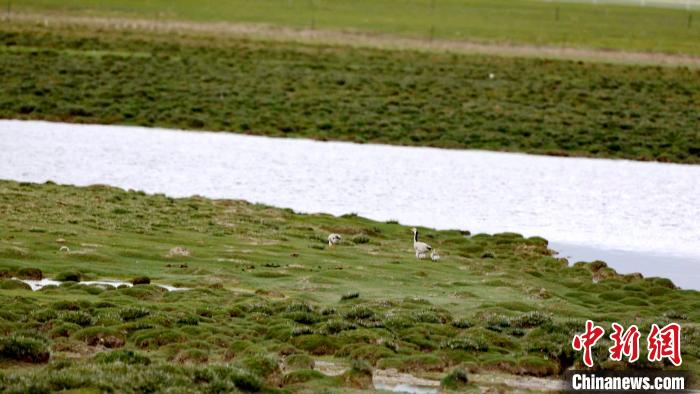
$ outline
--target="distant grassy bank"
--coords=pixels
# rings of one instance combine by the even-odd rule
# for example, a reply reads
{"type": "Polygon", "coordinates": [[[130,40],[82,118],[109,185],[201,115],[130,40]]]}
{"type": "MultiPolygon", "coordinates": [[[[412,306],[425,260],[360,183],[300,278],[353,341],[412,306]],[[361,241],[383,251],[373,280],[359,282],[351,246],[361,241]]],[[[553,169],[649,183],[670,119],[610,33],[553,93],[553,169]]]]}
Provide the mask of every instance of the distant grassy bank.
{"type": "Polygon", "coordinates": [[[0,5],[11,4],[18,11],[71,13],[76,14],[146,18],[155,20],[170,19],[210,22],[235,22],[258,23],[309,29],[353,30],[412,37],[506,43],[584,47],[633,51],[649,51],[700,55],[700,44],[697,38],[700,33],[700,10],[672,9],[601,4],[527,0],[367,0],[354,1],[334,0],[271,0],[261,1],[239,0],[226,1],[208,0],[199,1],[183,0],[120,1],[116,0],[89,1],[83,0],[25,0],[21,1],[1,0],[0,5]]]}
{"type": "MultiPolygon", "coordinates": [[[[185,392],[261,391],[316,392],[325,388],[335,392],[367,387],[370,368],[391,368],[439,379],[455,368],[477,373],[492,371],[550,377],[573,365],[580,365],[580,355],[572,354],[570,340],[588,318],[608,327],[611,321],[638,325],[645,336],[650,323],[680,322],[683,327],[683,369],[700,375],[700,292],[675,289],[670,280],[617,274],[602,263],[567,265],[566,261],[551,256],[545,240],[507,233],[492,235],[424,229],[423,238],[442,253],[441,262],[417,261],[412,253],[410,228],[394,223],[380,223],[353,216],[301,215],[285,210],[242,202],[193,198],[178,199],[100,186],[83,188],[0,181],[0,343],[0,386],[8,392],[42,392],[74,389],[143,392],[173,386],[185,392]],[[148,278],[154,282],[192,288],[184,292],[167,292],[150,284],[110,291],[69,282],[33,293],[11,277],[68,279],[148,278]],[[339,377],[326,377],[311,369],[319,357],[352,368],[339,377]],[[330,250],[324,242],[329,232],[340,232],[345,242],[330,250]]],[[[606,360],[607,341],[602,340],[596,360],[600,367],[619,368],[624,365],[606,360]]],[[[664,367],[646,362],[644,353],[634,367],[664,367]]]]}
{"type": "Polygon", "coordinates": [[[453,148],[467,148],[563,155],[700,163],[700,106],[700,70],[596,64],[574,62],[490,57],[252,41],[208,33],[168,34],[143,31],[48,26],[9,22],[0,25],[0,117],[230,131],[253,134],[453,148]]]}

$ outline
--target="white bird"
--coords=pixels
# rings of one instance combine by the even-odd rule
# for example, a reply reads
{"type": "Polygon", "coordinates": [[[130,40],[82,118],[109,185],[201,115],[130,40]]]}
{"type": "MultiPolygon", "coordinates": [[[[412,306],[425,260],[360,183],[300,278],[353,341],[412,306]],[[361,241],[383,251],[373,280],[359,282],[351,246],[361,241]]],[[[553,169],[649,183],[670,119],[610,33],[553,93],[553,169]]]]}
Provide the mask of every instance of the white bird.
{"type": "Polygon", "coordinates": [[[422,259],[426,257],[426,254],[432,250],[432,247],[426,243],[418,241],[418,232],[416,228],[412,228],[413,236],[413,244],[416,256],[418,259],[422,259]]]}
{"type": "Polygon", "coordinates": [[[335,233],[333,233],[328,236],[328,243],[330,247],[332,247],[337,244],[342,240],[342,238],[339,234],[335,233]]]}
{"type": "Polygon", "coordinates": [[[59,252],[70,252],[70,249],[66,246],[64,245],[59,248],[59,252]]]}
{"type": "Polygon", "coordinates": [[[436,250],[432,250],[430,256],[432,261],[436,261],[435,262],[440,260],[440,256],[436,250]]]}

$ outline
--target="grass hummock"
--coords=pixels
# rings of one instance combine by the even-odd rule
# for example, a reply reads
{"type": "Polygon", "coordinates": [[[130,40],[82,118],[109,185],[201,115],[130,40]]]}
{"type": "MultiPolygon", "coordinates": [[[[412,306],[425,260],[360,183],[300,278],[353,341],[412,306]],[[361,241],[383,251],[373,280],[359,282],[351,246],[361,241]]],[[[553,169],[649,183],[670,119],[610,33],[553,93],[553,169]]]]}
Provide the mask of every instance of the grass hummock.
{"type": "MultiPolygon", "coordinates": [[[[394,223],[375,222],[358,216],[308,215],[241,201],[167,197],[103,186],[80,187],[0,181],[0,270],[8,283],[19,272],[42,273],[46,279],[76,275],[85,280],[149,278],[156,283],[171,283],[190,290],[171,292],[152,284],[118,288],[87,286],[68,281],[33,292],[25,286],[3,286],[0,290],[0,364],[3,368],[0,384],[12,392],[69,390],[73,389],[142,392],[176,384],[190,392],[269,390],[279,386],[296,392],[370,388],[373,369],[395,368],[401,372],[442,379],[446,388],[469,384],[460,371],[479,373],[499,372],[544,377],[556,377],[569,367],[581,367],[580,356],[571,350],[571,339],[589,318],[606,327],[613,321],[638,325],[644,337],[653,323],[679,322],[683,328],[683,370],[700,373],[700,292],[678,289],[666,279],[619,274],[598,262],[572,265],[552,255],[542,237],[525,238],[515,233],[466,235],[465,231],[422,230],[443,253],[440,263],[417,260],[413,254],[410,228],[394,223]],[[331,250],[311,247],[310,241],[333,232],[344,235],[367,234],[368,243],[342,243],[331,250]],[[338,376],[319,375],[315,365],[317,360],[329,360],[350,367],[338,376]],[[176,246],[191,251],[174,265],[167,252],[176,246]],[[71,247],[71,253],[59,252],[62,245],[71,247]],[[482,257],[488,249],[494,257],[482,257]]],[[[597,355],[597,367],[672,368],[661,363],[613,363],[597,355]]],[[[598,346],[604,350],[610,342],[603,338],[598,346]]]]}

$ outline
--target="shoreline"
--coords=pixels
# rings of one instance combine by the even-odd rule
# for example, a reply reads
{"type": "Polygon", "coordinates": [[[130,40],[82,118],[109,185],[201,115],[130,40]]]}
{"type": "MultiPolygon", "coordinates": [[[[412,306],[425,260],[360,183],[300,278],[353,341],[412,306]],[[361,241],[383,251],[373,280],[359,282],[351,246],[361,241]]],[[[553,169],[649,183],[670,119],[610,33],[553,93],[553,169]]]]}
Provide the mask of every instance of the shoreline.
{"type": "Polygon", "coordinates": [[[690,256],[667,255],[648,251],[638,251],[602,248],[594,245],[589,246],[555,241],[550,241],[550,248],[558,252],[557,256],[569,259],[571,264],[581,261],[590,262],[598,260],[606,262],[608,266],[623,274],[629,274],[643,271],[645,277],[651,276],[656,277],[665,277],[673,280],[676,285],[684,289],[700,290],[700,257],[690,256]]]}

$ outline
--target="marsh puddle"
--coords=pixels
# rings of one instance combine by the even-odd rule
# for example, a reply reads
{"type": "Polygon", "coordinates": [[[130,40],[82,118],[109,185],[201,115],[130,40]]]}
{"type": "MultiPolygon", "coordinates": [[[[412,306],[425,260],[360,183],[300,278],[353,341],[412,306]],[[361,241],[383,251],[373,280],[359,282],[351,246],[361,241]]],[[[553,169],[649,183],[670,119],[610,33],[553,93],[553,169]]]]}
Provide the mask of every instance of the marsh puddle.
{"type": "MultiPolygon", "coordinates": [[[[106,288],[115,288],[123,286],[129,287],[133,287],[132,283],[122,281],[106,279],[107,280],[89,281],[81,281],[76,283],[87,286],[94,286],[106,288]]],[[[63,282],[47,278],[44,278],[40,280],[34,280],[11,278],[24,283],[30,286],[33,291],[37,291],[47,286],[60,286],[63,282]]],[[[189,290],[189,288],[180,288],[168,285],[156,284],[152,284],[165,289],[168,291],[182,291],[189,290]]]]}
{"type": "Polygon", "coordinates": [[[481,387],[492,387],[507,386],[513,391],[519,390],[523,391],[546,392],[562,392],[565,388],[564,380],[542,378],[527,376],[522,376],[510,375],[499,373],[490,373],[488,374],[470,374],[469,378],[471,382],[481,387]]]}
{"type": "MultiPolygon", "coordinates": [[[[419,378],[407,373],[401,373],[394,369],[381,370],[376,368],[373,372],[373,385],[375,389],[393,392],[416,394],[437,394],[441,382],[433,380],[419,378]]],[[[314,369],[328,376],[338,376],[344,373],[348,368],[344,366],[333,362],[321,360],[315,360],[314,365],[314,369]]]]}
{"type": "MultiPolygon", "coordinates": [[[[527,391],[550,392],[563,390],[564,384],[562,380],[510,375],[499,373],[480,374],[469,374],[470,381],[480,387],[483,392],[495,387],[501,392],[503,387],[507,387],[512,391],[527,391]]],[[[436,380],[420,378],[407,373],[402,373],[393,369],[373,369],[373,387],[378,390],[401,393],[418,394],[436,394],[440,392],[440,382],[436,380]]],[[[315,360],[314,369],[328,376],[337,376],[342,374],[347,370],[346,366],[331,361],[315,360]]]]}
{"type": "Polygon", "coordinates": [[[394,369],[389,369],[385,370],[373,370],[373,385],[375,389],[401,393],[420,394],[437,394],[439,391],[440,382],[433,380],[419,378],[407,373],[401,373],[394,369]]]}
{"type": "MultiPolygon", "coordinates": [[[[619,250],[678,257],[659,265],[628,266],[609,259],[608,264],[622,272],[639,271],[648,276],[661,273],[682,287],[700,289],[700,203],[700,166],[618,160],[551,157],[509,153],[361,144],[247,136],[228,133],[190,132],[134,127],[66,124],[31,121],[0,120],[0,178],[35,182],[52,181],[77,185],[104,184],[173,196],[200,195],[215,198],[235,198],[308,212],[325,212],[337,215],[352,212],[377,220],[395,219],[405,224],[423,225],[440,229],[456,228],[489,233],[512,231],[528,236],[538,235],[560,244],[562,255],[578,256],[571,248],[581,246],[603,250],[619,250]],[[671,268],[680,258],[691,271],[671,268]]],[[[587,259],[605,258],[604,253],[595,253],[587,259]]]]}
{"type": "Polygon", "coordinates": [[[436,394],[440,391],[436,388],[428,388],[416,386],[406,384],[390,385],[381,384],[374,383],[374,389],[379,390],[401,393],[418,394],[436,394]]]}

